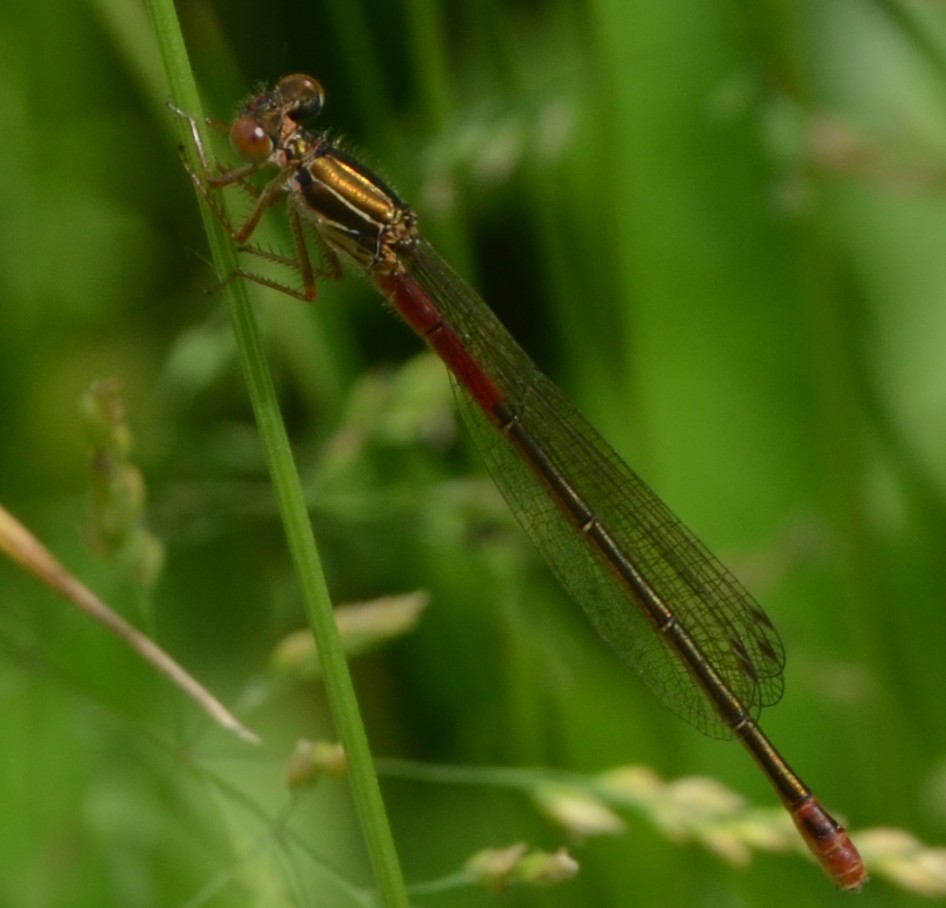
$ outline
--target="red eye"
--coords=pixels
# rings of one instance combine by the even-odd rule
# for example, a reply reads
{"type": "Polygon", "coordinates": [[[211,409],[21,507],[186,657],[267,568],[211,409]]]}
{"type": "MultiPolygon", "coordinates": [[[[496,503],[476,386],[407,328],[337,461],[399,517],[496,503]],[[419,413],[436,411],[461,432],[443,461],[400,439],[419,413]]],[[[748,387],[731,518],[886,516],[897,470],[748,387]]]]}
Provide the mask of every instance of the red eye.
{"type": "Polygon", "coordinates": [[[248,161],[261,161],[267,158],[273,151],[273,142],[257,120],[251,116],[242,116],[233,123],[230,132],[231,145],[235,152],[248,161]]]}

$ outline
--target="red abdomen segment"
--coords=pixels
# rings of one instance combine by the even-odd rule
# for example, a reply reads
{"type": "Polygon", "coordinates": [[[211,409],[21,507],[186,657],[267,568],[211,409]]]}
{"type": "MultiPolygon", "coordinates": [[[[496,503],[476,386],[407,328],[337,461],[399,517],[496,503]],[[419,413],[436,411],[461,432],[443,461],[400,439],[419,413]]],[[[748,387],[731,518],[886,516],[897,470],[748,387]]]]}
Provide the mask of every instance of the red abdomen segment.
{"type": "Polygon", "coordinates": [[[867,882],[868,877],[859,853],[844,829],[820,804],[813,796],[809,796],[803,802],[790,810],[797,828],[814,856],[841,889],[849,891],[858,891],[867,882]]]}

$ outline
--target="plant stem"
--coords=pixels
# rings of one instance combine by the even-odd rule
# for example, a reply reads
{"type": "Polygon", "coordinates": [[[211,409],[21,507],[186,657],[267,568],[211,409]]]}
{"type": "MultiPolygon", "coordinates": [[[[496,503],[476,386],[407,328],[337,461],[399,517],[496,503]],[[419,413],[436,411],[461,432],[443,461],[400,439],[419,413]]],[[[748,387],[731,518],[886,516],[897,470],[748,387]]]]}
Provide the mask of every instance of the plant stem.
{"type": "MultiPolygon", "coordinates": [[[[329,595],[302,490],[254,316],[243,281],[229,281],[226,290],[232,323],[244,374],[291,553],[302,590],[305,609],[318,646],[327,696],[338,734],[347,754],[353,799],[378,886],[381,903],[389,908],[407,908],[408,898],[354,689],[334,619],[329,595]]],[[[148,0],[174,101],[200,118],[199,99],[172,0],[148,0]]],[[[237,264],[234,245],[212,213],[201,207],[214,262],[220,276],[233,273],[237,264]]]]}

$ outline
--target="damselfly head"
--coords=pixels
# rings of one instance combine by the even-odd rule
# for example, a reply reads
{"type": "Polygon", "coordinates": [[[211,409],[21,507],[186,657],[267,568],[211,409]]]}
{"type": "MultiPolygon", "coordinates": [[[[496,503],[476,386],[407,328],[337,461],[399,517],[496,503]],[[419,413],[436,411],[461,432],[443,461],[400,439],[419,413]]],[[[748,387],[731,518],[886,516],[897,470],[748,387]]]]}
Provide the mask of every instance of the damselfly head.
{"type": "Polygon", "coordinates": [[[281,79],[271,91],[264,92],[252,98],[244,107],[240,115],[233,123],[230,129],[231,144],[235,152],[249,162],[262,162],[271,156],[275,149],[297,130],[299,124],[318,115],[324,103],[324,91],[320,83],[312,77],[304,74],[294,74],[281,79]]]}

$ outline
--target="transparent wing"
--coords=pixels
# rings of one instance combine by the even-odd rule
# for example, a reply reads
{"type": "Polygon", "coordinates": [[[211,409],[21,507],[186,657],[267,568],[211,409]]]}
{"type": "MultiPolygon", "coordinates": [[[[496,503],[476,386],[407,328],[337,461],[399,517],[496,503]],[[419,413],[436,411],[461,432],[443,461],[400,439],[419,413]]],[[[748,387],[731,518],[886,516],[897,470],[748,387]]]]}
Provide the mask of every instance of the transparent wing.
{"type": "MultiPolygon", "coordinates": [[[[494,381],[523,426],[573,487],[659,598],[673,610],[677,620],[746,711],[756,720],[762,707],[776,703],[783,691],[784,648],[767,615],[735,578],[640,479],[514,341],[489,308],[427,243],[422,241],[406,257],[407,270],[437,302],[441,312],[494,381]]],[[[657,631],[628,588],[559,509],[539,479],[464,389],[454,381],[462,415],[498,488],[564,588],[582,607],[598,632],[672,710],[710,737],[731,737],[731,733],[674,648],[657,631]]]]}

